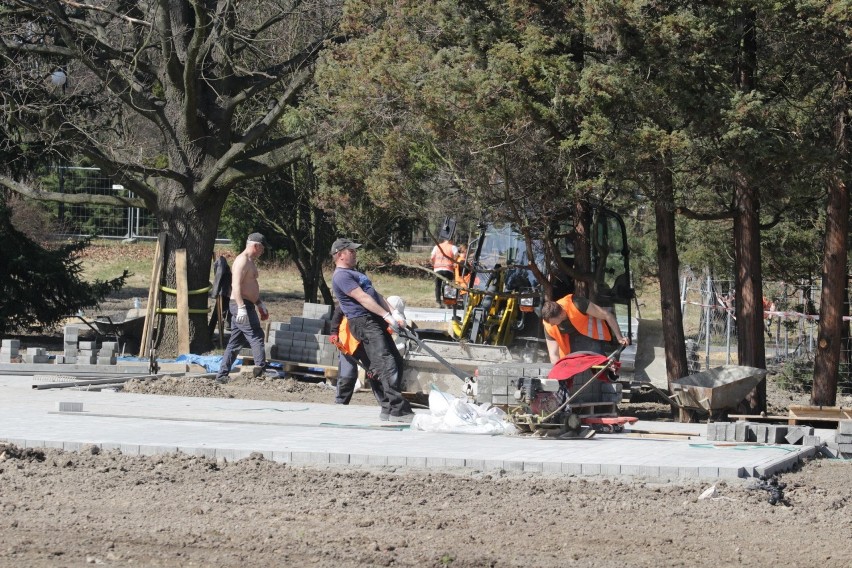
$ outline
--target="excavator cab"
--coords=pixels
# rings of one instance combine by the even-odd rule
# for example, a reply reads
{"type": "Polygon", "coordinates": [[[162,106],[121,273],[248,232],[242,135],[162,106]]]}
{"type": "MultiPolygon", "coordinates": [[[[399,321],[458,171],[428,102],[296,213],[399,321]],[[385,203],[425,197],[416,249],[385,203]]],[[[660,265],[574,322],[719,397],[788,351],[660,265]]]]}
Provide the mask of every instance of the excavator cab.
{"type": "MultiPolygon", "coordinates": [[[[479,227],[479,236],[469,243],[467,260],[460,270],[461,279],[445,287],[444,299],[454,310],[450,333],[455,340],[479,344],[511,346],[518,340],[542,339],[543,335],[539,312],[542,301],[542,286],[529,266],[535,263],[552,285],[554,299],[575,291],[575,281],[555,264],[546,262],[544,242],[533,240],[528,248],[525,239],[510,223],[482,223],[479,227]]],[[[630,302],[633,297],[629,267],[629,253],[624,222],[617,213],[601,207],[593,207],[590,237],[590,254],[594,277],[589,289],[589,299],[602,307],[616,310],[616,304],[625,305],[627,314],[626,334],[630,333],[630,302]]],[[[566,225],[565,231],[554,231],[554,245],[565,266],[573,267],[575,258],[574,232],[566,225]]]]}

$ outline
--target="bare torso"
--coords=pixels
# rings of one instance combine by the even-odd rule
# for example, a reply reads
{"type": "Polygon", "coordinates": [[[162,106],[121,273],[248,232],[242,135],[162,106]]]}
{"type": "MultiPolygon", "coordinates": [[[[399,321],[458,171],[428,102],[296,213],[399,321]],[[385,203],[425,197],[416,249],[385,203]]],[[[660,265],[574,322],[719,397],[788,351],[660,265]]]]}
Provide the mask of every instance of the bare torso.
{"type": "Polygon", "coordinates": [[[244,251],[234,261],[232,272],[232,286],[231,299],[236,301],[239,306],[244,301],[248,301],[254,304],[258,302],[260,298],[259,292],[258,275],[257,267],[253,259],[244,251]]]}

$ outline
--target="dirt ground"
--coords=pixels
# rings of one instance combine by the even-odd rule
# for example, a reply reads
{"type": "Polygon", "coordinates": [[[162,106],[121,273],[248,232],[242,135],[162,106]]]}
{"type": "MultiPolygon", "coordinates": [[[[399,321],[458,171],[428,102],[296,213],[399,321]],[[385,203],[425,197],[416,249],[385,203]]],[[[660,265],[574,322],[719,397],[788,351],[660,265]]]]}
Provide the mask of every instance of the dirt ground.
{"type": "MultiPolygon", "coordinates": [[[[299,467],[277,464],[258,456],[231,463],[181,455],[134,457],[92,448],[78,453],[0,446],[0,566],[78,566],[84,564],[162,566],[276,566],[280,565],[345,566],[649,566],[800,565],[848,566],[852,548],[852,468],[848,461],[817,459],[775,479],[784,488],[771,505],[772,492],[755,480],[716,483],[714,498],[698,499],[711,483],[677,480],[662,482],[643,479],[557,476],[461,470],[421,471],[388,467],[299,467]]],[[[208,379],[165,379],[127,383],[130,392],[331,403],[334,391],[327,385],[292,379],[256,379],[238,375],[227,386],[208,379]]],[[[664,405],[646,402],[621,406],[624,414],[665,417],[664,405]]],[[[770,387],[770,399],[782,404],[791,395],[770,387]]],[[[369,392],[358,392],[354,404],[376,404],[369,392]]]]}
{"type": "Polygon", "coordinates": [[[717,482],[713,499],[698,499],[709,484],[684,482],[656,483],[645,480],[564,477],[496,472],[416,472],[392,468],[310,468],[281,465],[256,457],[229,463],[182,455],[131,458],[116,452],[29,450],[0,445],[0,566],[79,566],[84,564],[162,566],[488,566],[802,566],[847,567],[852,549],[852,470],[847,462],[822,459],[807,463],[801,471],[782,475],[783,501],[770,505],[770,492],[751,482],[717,482]]]}
{"type": "MultiPolygon", "coordinates": [[[[231,463],[183,455],[133,457],[92,448],[79,452],[22,449],[0,443],[0,566],[234,566],[450,566],[454,567],[621,566],[849,566],[852,547],[852,467],[848,461],[821,458],[806,462],[800,470],[776,477],[773,486],[754,480],[715,483],[714,497],[699,499],[712,483],[693,481],[561,476],[461,470],[423,471],[390,467],[299,467],[273,463],[258,456],[231,463]]],[[[134,381],[124,385],[127,392],[305,402],[333,402],[333,389],[323,383],[234,375],[226,386],[205,378],[134,381]]],[[[622,414],[648,419],[670,419],[668,406],[647,399],[620,407],[622,414]]],[[[770,381],[768,389],[769,413],[807,402],[807,395],[783,391],[770,381]]],[[[355,393],[353,404],[376,404],[369,390],[355,393]]],[[[848,407],[852,401],[848,396],[837,403],[848,407]]]]}

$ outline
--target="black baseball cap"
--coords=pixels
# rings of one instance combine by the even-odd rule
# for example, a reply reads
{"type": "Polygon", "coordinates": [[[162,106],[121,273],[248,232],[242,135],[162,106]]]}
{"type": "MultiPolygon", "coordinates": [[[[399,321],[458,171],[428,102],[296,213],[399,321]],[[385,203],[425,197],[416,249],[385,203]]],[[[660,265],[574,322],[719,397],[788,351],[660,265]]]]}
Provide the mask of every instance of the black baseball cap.
{"type": "Polygon", "coordinates": [[[249,235],[247,239],[248,242],[256,242],[262,244],[264,248],[268,248],[268,244],[263,234],[255,232],[249,235]]]}
{"type": "Polygon", "coordinates": [[[349,249],[355,250],[361,247],[362,245],[354,242],[347,238],[338,238],[333,244],[331,248],[330,253],[332,256],[344,250],[349,249]]]}

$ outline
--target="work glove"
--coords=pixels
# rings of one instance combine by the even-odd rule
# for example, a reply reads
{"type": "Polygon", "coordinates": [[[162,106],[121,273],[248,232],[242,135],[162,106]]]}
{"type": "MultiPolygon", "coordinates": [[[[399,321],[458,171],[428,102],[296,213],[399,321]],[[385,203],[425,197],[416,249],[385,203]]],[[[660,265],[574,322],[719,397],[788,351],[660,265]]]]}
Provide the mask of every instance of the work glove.
{"type": "Polygon", "coordinates": [[[382,317],[387,324],[391,331],[395,333],[399,333],[400,329],[399,325],[392,314],[389,312],[382,317]]]}
{"type": "Polygon", "coordinates": [[[259,301],[256,305],[258,312],[260,316],[260,320],[263,321],[267,320],[269,317],[269,312],[262,301],[259,301]]]}
{"type": "Polygon", "coordinates": [[[248,320],[247,311],[245,305],[238,307],[237,314],[235,318],[235,322],[239,324],[245,324],[248,320]]]}
{"type": "Polygon", "coordinates": [[[406,321],[404,317],[398,310],[393,310],[391,315],[396,322],[400,330],[405,329],[407,326],[406,321]]]}
{"type": "Polygon", "coordinates": [[[344,346],[340,343],[339,336],[335,334],[336,335],[333,335],[329,336],[330,343],[331,343],[340,350],[340,351],[345,352],[345,350],[344,346]]]}

